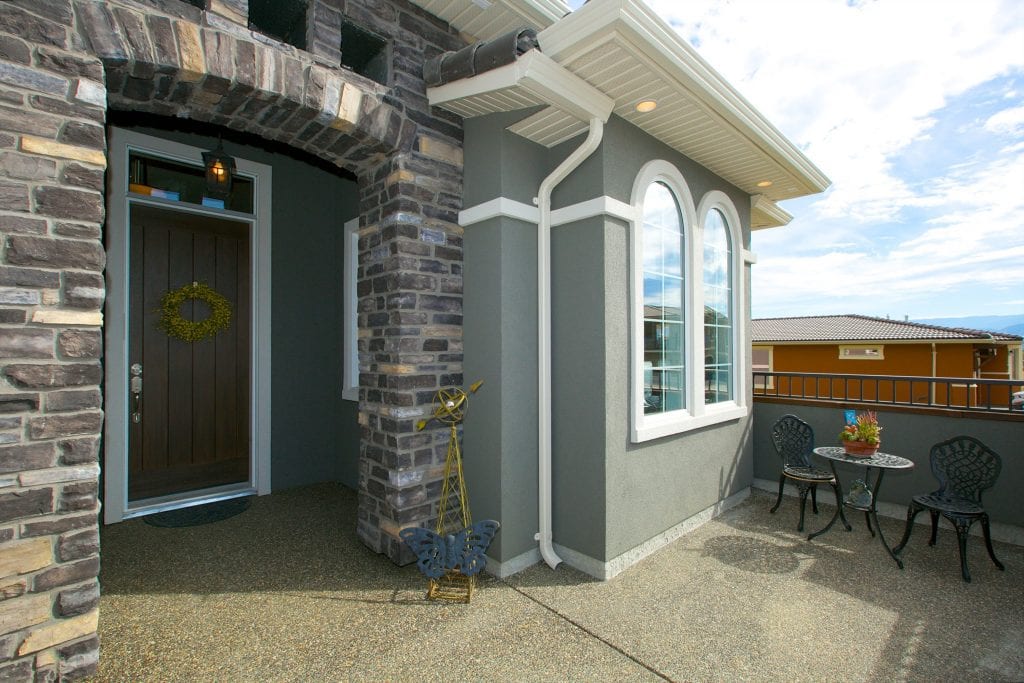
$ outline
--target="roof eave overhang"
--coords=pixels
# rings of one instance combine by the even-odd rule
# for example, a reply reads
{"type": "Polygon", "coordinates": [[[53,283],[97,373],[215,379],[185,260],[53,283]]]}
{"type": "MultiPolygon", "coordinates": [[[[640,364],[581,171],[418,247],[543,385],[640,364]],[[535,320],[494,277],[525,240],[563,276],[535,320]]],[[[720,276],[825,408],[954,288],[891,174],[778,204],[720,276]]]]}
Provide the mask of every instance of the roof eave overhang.
{"type": "Polygon", "coordinates": [[[561,0],[410,0],[413,4],[440,18],[464,35],[471,42],[478,40],[486,41],[512,30],[527,27],[540,30],[554,23],[569,13],[571,9],[561,0]]]}
{"type": "Polygon", "coordinates": [[[505,67],[493,71],[506,73],[495,76],[479,75],[467,80],[473,84],[452,83],[427,91],[431,102],[465,117],[550,103],[518,95],[526,87],[538,94],[546,91],[555,99],[556,108],[537,113],[511,130],[548,147],[582,132],[580,108],[561,96],[564,70],[614,102],[611,110],[751,195],[763,195],[753,212],[753,228],[784,226],[792,218],[773,202],[818,193],[828,188],[831,182],[815,165],[690,47],[673,29],[640,0],[592,0],[564,17],[558,16],[566,6],[558,0],[412,0],[418,5],[451,23],[455,28],[483,40],[527,24],[537,29],[542,52],[553,64],[537,65],[530,83],[512,76],[517,69],[505,67]],[[633,105],[642,93],[613,85],[619,74],[612,69],[597,75],[586,72],[585,61],[607,49],[621,50],[647,83],[656,84],[672,94],[671,102],[657,109],[663,121],[689,121],[684,115],[700,115],[701,125],[677,124],[692,132],[669,141],[650,120],[637,117],[633,105]],[[493,96],[480,96],[488,82],[493,96]],[[506,99],[501,88],[518,91],[506,99]],[[557,119],[560,108],[572,118],[557,119]],[[562,71],[550,67],[560,64],[562,71]]]}
{"type": "MultiPolygon", "coordinates": [[[[648,59],[651,67],[683,89],[724,125],[732,127],[781,168],[801,182],[802,192],[799,196],[821,193],[831,185],[830,181],[820,169],[761,114],[666,23],[641,0],[600,0],[591,2],[540,32],[538,38],[542,50],[558,62],[565,63],[586,46],[611,35],[648,59]]],[[[752,194],[758,192],[750,188],[742,188],[752,194]]],[[[776,200],[793,197],[771,197],[776,200]]]]}
{"type": "Polygon", "coordinates": [[[757,230],[784,226],[792,222],[793,216],[762,194],[751,195],[751,230],[757,230]]]}
{"type": "MultiPolygon", "coordinates": [[[[513,89],[520,90],[523,96],[533,98],[536,104],[546,104],[554,106],[585,122],[596,117],[606,122],[611,113],[614,102],[598,90],[559,65],[542,52],[531,50],[512,63],[471,77],[427,89],[428,99],[432,106],[444,106],[473,98],[485,98],[488,94],[509,91],[513,89]]],[[[496,110],[502,109],[502,105],[495,105],[496,110]]]]}

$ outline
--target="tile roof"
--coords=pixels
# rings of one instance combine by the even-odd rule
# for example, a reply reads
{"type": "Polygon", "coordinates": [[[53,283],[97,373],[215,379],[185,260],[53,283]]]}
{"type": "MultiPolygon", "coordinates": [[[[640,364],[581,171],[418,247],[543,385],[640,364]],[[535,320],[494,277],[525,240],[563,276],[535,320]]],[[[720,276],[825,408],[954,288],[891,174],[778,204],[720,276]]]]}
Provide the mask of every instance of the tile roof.
{"type": "Polygon", "coordinates": [[[948,340],[1011,341],[1022,340],[1020,336],[1010,334],[962,328],[954,328],[858,315],[834,315],[801,317],[752,319],[752,343],[806,341],[833,341],[837,342],[858,341],[910,340],[948,340]]]}

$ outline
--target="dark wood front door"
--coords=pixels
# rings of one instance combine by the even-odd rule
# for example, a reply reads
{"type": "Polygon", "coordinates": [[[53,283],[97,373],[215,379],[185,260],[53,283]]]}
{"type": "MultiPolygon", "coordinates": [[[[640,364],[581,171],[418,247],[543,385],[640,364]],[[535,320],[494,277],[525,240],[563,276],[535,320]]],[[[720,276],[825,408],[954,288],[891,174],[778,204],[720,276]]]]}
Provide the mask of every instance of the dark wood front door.
{"type": "MultiPolygon", "coordinates": [[[[129,435],[128,500],[134,501],[246,481],[250,478],[250,223],[133,203],[130,213],[130,243],[129,378],[129,435]],[[194,282],[205,283],[230,303],[231,325],[209,338],[191,342],[175,338],[158,326],[164,295],[194,282]],[[132,386],[131,375],[141,375],[141,392],[138,381],[132,386]]],[[[186,321],[203,321],[211,312],[204,301],[187,300],[178,310],[186,321]]]]}

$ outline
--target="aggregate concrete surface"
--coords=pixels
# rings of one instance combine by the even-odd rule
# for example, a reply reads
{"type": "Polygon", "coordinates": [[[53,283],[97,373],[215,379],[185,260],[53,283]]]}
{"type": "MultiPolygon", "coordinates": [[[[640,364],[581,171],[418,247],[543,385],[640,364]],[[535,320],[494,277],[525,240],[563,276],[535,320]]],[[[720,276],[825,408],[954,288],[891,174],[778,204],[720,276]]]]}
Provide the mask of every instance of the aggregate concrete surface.
{"type": "MultiPolygon", "coordinates": [[[[748,500],[604,583],[565,566],[552,570],[541,563],[504,581],[483,575],[470,605],[426,601],[426,580],[413,565],[400,568],[363,546],[355,535],[356,493],[327,483],[258,497],[245,513],[221,522],[188,528],[156,528],[136,519],[102,529],[101,659],[96,681],[931,681],[1024,681],[1024,547],[995,543],[1005,573],[991,564],[981,539],[971,536],[968,547],[973,583],[961,582],[955,534],[941,527],[937,547],[927,546],[928,528],[918,526],[903,556],[907,569],[900,571],[855,513],[852,533],[837,527],[812,542],[796,531],[797,501],[788,497],[775,515],[767,514],[774,497],[755,490],[748,500]]],[[[822,527],[835,509],[821,504],[819,516],[808,513],[807,531],[822,527]]],[[[891,543],[899,540],[903,522],[882,518],[883,531],[891,543]]]]}

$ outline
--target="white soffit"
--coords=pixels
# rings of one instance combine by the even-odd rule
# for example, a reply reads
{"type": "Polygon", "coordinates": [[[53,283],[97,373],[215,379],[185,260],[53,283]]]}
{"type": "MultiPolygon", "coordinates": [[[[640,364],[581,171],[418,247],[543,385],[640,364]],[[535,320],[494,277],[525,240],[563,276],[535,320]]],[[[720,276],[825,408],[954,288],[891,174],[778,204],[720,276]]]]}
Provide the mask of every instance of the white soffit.
{"type": "Polygon", "coordinates": [[[826,176],[711,67],[662,20],[640,0],[593,0],[538,34],[542,52],[615,100],[615,113],[752,195],[761,193],[772,202],[824,191],[831,183],[826,176]],[[634,109],[637,101],[651,98],[659,103],[655,111],[643,115],[634,109]],[[770,187],[757,187],[761,181],[771,181],[770,187]]]}
{"type": "Polygon", "coordinates": [[[540,30],[550,25],[570,12],[569,7],[560,0],[411,0],[411,2],[443,20],[472,39],[485,41],[517,29],[528,27],[540,30]]]}

